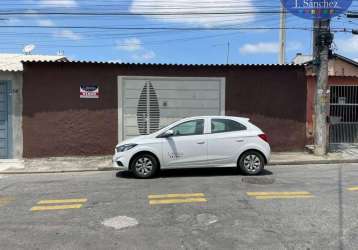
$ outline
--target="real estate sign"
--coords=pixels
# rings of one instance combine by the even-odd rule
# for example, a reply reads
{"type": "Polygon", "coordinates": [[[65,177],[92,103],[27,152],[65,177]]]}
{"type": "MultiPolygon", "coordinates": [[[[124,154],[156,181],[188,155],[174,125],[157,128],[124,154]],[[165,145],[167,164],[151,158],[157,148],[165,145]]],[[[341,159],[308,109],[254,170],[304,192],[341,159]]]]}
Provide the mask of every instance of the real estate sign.
{"type": "Polygon", "coordinates": [[[99,98],[99,87],[95,85],[81,85],[80,88],[80,98],[99,98]]]}
{"type": "Polygon", "coordinates": [[[345,13],[352,4],[352,0],[281,0],[282,4],[283,4],[287,11],[299,17],[307,19],[330,19],[341,14],[345,13]]]}

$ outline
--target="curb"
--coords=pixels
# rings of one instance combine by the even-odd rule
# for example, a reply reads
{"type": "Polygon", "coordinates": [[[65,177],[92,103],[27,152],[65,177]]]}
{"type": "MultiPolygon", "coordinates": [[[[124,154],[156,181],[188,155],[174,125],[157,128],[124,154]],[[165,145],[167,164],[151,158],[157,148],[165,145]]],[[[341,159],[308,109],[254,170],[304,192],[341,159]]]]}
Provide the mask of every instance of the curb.
{"type": "Polygon", "coordinates": [[[105,167],[107,168],[88,169],[77,169],[59,170],[55,170],[37,171],[5,171],[1,172],[0,170],[0,176],[1,174],[6,175],[14,175],[19,174],[17,175],[32,174],[46,174],[65,173],[72,173],[91,172],[99,172],[110,171],[114,171],[118,170],[118,169],[110,167],[105,167]]]}
{"type": "Polygon", "coordinates": [[[272,161],[274,162],[269,162],[268,166],[289,165],[300,165],[319,164],[334,164],[345,163],[349,164],[354,163],[358,163],[358,159],[352,159],[348,160],[348,159],[346,160],[316,160],[298,161],[292,161],[282,162],[278,162],[272,161]]]}
{"type": "MultiPolygon", "coordinates": [[[[84,169],[79,169],[57,170],[35,171],[6,171],[0,172],[0,174],[9,175],[14,175],[19,174],[17,175],[26,174],[45,174],[66,173],[71,173],[92,172],[117,171],[121,170],[113,167],[102,167],[104,168],[84,169]]],[[[322,160],[300,161],[291,161],[283,162],[273,161],[268,164],[268,166],[291,166],[296,165],[323,164],[327,165],[332,164],[347,163],[345,164],[358,163],[358,159],[352,159],[350,160],[322,160]]]]}

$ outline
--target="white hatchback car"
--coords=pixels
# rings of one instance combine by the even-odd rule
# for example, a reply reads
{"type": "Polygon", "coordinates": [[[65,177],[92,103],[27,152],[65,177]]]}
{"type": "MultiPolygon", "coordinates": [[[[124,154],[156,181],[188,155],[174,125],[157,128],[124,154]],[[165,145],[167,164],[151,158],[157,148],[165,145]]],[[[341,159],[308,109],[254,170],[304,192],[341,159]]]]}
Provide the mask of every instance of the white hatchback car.
{"type": "Polygon", "coordinates": [[[178,168],[217,167],[237,167],[246,174],[251,175],[259,174],[270,159],[270,147],[267,141],[267,137],[259,128],[254,125],[246,118],[222,116],[205,116],[188,118],[178,121],[152,134],[133,138],[122,142],[116,146],[113,162],[116,168],[130,170],[137,178],[151,178],[159,169],[178,168]]]}

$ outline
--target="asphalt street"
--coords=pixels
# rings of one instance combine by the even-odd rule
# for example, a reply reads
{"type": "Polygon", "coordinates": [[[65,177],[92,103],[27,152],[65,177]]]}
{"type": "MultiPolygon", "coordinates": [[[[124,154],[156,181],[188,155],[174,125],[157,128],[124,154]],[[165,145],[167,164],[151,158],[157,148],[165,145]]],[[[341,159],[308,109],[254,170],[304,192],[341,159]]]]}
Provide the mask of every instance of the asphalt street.
{"type": "Polygon", "coordinates": [[[358,164],[334,165],[276,166],[269,167],[262,175],[255,177],[242,176],[234,169],[167,170],[162,172],[157,178],[146,180],[134,179],[128,172],[100,172],[57,174],[19,175],[0,175],[0,249],[157,249],[169,250],[174,249],[304,249],[358,249],[358,164]]]}

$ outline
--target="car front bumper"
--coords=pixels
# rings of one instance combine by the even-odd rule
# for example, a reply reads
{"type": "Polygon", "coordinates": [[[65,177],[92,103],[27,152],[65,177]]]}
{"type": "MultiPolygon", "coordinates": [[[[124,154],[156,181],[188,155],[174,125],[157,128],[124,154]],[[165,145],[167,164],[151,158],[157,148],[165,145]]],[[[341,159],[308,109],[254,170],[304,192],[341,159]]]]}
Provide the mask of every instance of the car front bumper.
{"type": "Polygon", "coordinates": [[[129,166],[129,163],[126,157],[122,157],[124,156],[120,154],[115,154],[112,159],[112,163],[114,168],[121,170],[128,170],[129,166]]]}

